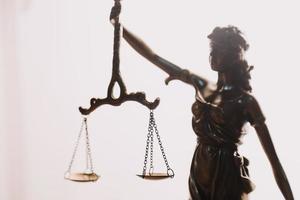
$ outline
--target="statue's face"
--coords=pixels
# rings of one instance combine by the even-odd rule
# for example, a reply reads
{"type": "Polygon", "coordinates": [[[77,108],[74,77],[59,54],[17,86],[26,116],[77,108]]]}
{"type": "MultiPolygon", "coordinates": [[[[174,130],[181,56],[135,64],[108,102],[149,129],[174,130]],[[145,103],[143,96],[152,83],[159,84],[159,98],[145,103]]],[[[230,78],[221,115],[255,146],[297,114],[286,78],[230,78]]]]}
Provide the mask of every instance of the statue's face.
{"type": "Polygon", "coordinates": [[[220,51],[218,50],[212,49],[210,53],[210,58],[209,56],[211,68],[212,70],[220,72],[225,71],[225,64],[226,66],[225,59],[225,52],[220,51]]]}
{"type": "Polygon", "coordinates": [[[212,48],[210,54],[209,58],[210,60],[211,69],[218,72],[224,72],[227,70],[235,63],[239,60],[241,60],[243,55],[242,53],[236,55],[231,53],[226,50],[219,48],[212,48]]]}

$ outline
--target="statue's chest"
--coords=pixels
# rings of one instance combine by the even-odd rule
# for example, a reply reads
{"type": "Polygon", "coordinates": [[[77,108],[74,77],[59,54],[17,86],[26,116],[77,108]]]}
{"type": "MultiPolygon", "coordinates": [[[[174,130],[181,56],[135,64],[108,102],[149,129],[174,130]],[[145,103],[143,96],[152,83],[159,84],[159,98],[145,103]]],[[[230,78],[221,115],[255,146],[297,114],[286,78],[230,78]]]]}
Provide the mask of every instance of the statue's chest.
{"type": "Polygon", "coordinates": [[[214,105],[215,105],[220,108],[223,112],[224,121],[231,124],[235,124],[239,125],[244,123],[245,119],[244,111],[245,109],[245,101],[243,95],[229,96],[224,95],[220,94],[221,95],[217,95],[212,99],[208,99],[208,101],[214,105]]]}

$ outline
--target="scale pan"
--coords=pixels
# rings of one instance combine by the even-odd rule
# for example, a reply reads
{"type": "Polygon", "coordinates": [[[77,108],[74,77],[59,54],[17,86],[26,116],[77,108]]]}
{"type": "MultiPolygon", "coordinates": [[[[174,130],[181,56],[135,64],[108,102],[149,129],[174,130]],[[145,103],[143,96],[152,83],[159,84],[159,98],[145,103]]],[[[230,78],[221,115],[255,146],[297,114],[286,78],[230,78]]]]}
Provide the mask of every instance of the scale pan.
{"type": "Polygon", "coordinates": [[[76,172],[74,173],[66,173],[65,175],[65,179],[72,181],[79,182],[93,182],[98,180],[99,176],[95,173],[84,173],[76,172]]]}
{"type": "Polygon", "coordinates": [[[143,179],[152,180],[159,180],[169,178],[173,178],[174,176],[175,175],[171,175],[167,173],[148,173],[146,174],[139,174],[136,176],[143,178],[143,179]]]}

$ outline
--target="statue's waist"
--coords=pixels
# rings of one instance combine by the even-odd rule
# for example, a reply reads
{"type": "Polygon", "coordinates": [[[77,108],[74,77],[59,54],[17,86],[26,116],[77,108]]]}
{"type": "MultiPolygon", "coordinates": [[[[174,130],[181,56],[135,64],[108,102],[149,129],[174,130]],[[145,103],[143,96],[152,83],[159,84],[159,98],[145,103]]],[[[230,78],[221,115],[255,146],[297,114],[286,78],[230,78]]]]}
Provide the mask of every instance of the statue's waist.
{"type": "Polygon", "coordinates": [[[215,140],[199,137],[197,137],[197,143],[202,145],[209,146],[214,148],[226,150],[234,152],[237,151],[237,144],[236,144],[233,142],[229,141],[225,141],[215,140]]]}

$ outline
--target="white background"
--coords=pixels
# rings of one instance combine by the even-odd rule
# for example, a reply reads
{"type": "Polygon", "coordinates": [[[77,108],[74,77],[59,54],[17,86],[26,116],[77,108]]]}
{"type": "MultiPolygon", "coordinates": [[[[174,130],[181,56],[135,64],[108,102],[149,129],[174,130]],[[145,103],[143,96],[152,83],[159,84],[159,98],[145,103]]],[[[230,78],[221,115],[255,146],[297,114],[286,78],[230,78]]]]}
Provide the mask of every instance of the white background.
{"type": "MultiPolygon", "coordinates": [[[[149,111],[138,103],[127,102],[120,107],[102,106],[88,118],[94,164],[97,172],[101,177],[97,183],[75,183],[64,180],[63,176],[69,162],[82,119],[78,111],[78,106],[88,107],[90,97],[106,97],[106,91],[111,75],[113,28],[107,19],[114,1],[84,0],[0,0],[0,177],[0,200],[54,200],[105,199],[109,200],[130,199],[174,199],[178,200],[187,199],[189,195],[187,184],[190,164],[196,141],[191,126],[191,114],[190,107],[194,100],[194,92],[192,88],[179,82],[171,82],[169,86],[164,85],[165,74],[136,53],[124,41],[121,46],[121,72],[129,92],[145,91],[149,100],[161,97],[161,103],[155,111],[155,115],[169,162],[176,174],[174,179],[158,182],[149,182],[135,177],[142,169],[149,111]]],[[[126,27],[139,36],[158,54],[182,67],[204,76],[212,80],[216,80],[216,73],[210,70],[208,60],[209,48],[207,36],[215,26],[236,25],[245,33],[250,46],[247,56],[249,63],[255,66],[252,76],[253,93],[259,101],[267,121],[277,152],[288,177],[296,199],[300,197],[300,180],[299,169],[300,161],[298,157],[299,140],[299,56],[300,34],[298,5],[297,1],[240,1],[236,0],[214,1],[188,0],[184,1],[164,0],[124,0],[121,20],[126,27]]],[[[248,125],[248,134],[243,138],[244,144],[240,149],[251,162],[251,175],[257,187],[250,197],[252,199],[283,199],[273,177],[271,168],[252,128],[248,125]]],[[[158,158],[156,168],[163,168],[163,163],[158,158]]],[[[161,155],[156,151],[156,157],[161,155]]]]}

